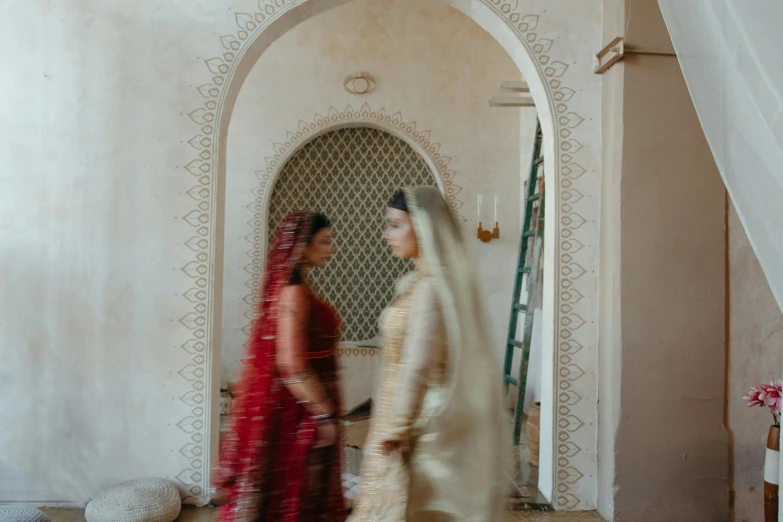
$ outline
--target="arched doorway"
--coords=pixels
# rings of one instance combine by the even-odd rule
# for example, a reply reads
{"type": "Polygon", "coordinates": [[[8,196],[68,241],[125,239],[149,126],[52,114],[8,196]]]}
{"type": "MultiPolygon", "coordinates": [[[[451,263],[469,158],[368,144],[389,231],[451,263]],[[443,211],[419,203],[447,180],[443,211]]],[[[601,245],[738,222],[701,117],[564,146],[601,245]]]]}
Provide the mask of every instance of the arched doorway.
{"type": "MultiPolygon", "coordinates": [[[[554,504],[561,509],[594,508],[597,476],[596,442],[597,284],[598,211],[599,135],[592,121],[599,123],[600,95],[599,84],[587,67],[574,67],[572,56],[581,51],[573,39],[557,39],[571,29],[555,16],[548,18],[547,11],[570,10],[568,2],[522,5],[515,1],[487,0],[445,1],[468,15],[500,42],[523,72],[538,107],[546,140],[547,186],[556,188],[546,195],[550,217],[545,262],[551,267],[545,280],[545,339],[544,370],[555,376],[555,383],[542,399],[542,426],[553,426],[549,436],[542,435],[542,442],[550,441],[550,447],[542,446],[542,459],[551,462],[549,470],[554,504]],[[578,89],[567,87],[567,79],[577,79],[578,89]]],[[[239,89],[251,65],[280,34],[313,15],[345,2],[341,0],[273,0],[259,3],[257,11],[236,14],[237,32],[219,38],[220,52],[205,62],[212,76],[197,88],[204,104],[190,112],[190,117],[198,126],[198,134],[187,139],[198,151],[198,156],[186,168],[199,178],[199,184],[189,196],[197,202],[187,219],[197,230],[198,236],[185,244],[194,252],[193,273],[205,272],[204,293],[188,294],[188,307],[193,308],[193,296],[200,301],[188,324],[194,343],[205,343],[200,365],[204,370],[197,383],[208,398],[216,385],[217,373],[211,361],[218,355],[220,331],[214,320],[221,301],[221,290],[214,282],[221,267],[222,220],[224,200],[226,130],[239,89]]],[[[187,469],[180,474],[192,495],[202,499],[207,492],[209,466],[216,454],[216,441],[208,436],[187,446],[187,469]]],[[[198,416],[215,427],[217,416],[214,408],[199,409],[198,416]]]]}

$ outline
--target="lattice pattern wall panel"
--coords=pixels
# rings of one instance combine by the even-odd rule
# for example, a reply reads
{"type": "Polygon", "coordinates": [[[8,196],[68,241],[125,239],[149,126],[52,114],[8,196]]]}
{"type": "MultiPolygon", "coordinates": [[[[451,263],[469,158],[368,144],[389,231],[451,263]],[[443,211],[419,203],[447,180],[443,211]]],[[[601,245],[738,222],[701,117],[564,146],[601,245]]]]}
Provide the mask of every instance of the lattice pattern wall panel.
{"type": "Polygon", "coordinates": [[[437,186],[434,175],[420,155],[404,141],[374,128],[346,128],[329,132],[309,142],[285,164],[271,194],[268,225],[269,245],[282,219],[290,212],[298,210],[315,210],[325,213],[333,223],[336,254],[327,267],[310,273],[310,281],[315,291],[338,309],[343,317],[342,338],[347,341],[367,340],[376,336],[378,316],[393,297],[393,282],[409,268],[407,264],[391,257],[382,238],[386,204],[396,188],[423,185],[437,186]]]}

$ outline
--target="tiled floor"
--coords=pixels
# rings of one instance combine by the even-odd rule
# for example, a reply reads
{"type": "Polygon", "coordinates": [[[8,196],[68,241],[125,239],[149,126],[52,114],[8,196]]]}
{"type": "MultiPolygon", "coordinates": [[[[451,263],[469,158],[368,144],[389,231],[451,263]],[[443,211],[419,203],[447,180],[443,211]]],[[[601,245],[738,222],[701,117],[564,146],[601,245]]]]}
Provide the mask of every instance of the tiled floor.
{"type": "MultiPolygon", "coordinates": [[[[546,512],[527,511],[513,512],[509,514],[508,522],[517,521],[539,522],[560,521],[589,522],[602,522],[602,519],[594,513],[546,512]]],[[[206,508],[198,509],[188,507],[184,507],[181,515],[178,519],[178,522],[212,522],[214,514],[214,510],[206,508]]],[[[84,522],[83,510],[75,510],[53,509],[55,510],[45,510],[53,522],[84,522]]]]}

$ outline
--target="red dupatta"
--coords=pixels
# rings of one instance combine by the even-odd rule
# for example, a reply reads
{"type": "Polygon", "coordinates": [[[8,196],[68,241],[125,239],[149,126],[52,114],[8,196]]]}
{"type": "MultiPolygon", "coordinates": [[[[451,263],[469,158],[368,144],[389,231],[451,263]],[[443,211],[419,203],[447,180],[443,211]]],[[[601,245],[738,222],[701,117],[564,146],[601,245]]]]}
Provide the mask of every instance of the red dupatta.
{"type": "MultiPolygon", "coordinates": [[[[249,345],[232,411],[229,428],[221,442],[220,463],[215,486],[223,490],[228,502],[220,511],[220,522],[256,522],[270,518],[269,522],[299,522],[306,479],[303,475],[308,451],[312,448],[316,437],[316,423],[306,415],[280,381],[277,366],[276,344],[278,315],[278,299],[283,288],[289,284],[305,249],[312,223],[312,213],[298,212],[288,216],[280,226],[269,259],[258,305],[258,311],[253,323],[249,345]]],[[[339,503],[331,498],[321,510],[334,511],[334,516],[326,516],[323,520],[342,520],[342,495],[339,491],[339,503]]],[[[332,465],[340,467],[338,448],[332,453],[338,455],[332,465]]]]}

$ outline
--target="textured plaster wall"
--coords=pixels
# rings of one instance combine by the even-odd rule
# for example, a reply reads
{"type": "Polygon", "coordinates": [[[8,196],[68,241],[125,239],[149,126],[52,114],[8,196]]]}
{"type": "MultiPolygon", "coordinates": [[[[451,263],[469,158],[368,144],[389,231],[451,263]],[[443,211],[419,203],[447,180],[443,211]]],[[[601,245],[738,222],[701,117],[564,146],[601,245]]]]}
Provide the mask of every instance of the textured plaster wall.
{"type": "MultiPolygon", "coordinates": [[[[603,187],[604,232],[602,274],[602,375],[609,387],[600,394],[611,401],[600,409],[601,457],[615,463],[602,469],[600,483],[602,515],[617,521],[677,520],[698,521],[728,520],[729,512],[728,436],[724,423],[726,284],[725,191],[702,131],[675,57],[628,55],[604,85],[605,161],[609,183],[603,187]]],[[[627,44],[660,51],[672,51],[656,2],[627,0],[623,3],[605,2],[604,18],[608,29],[619,31],[604,37],[625,36],[627,44]]]]}
{"type": "Polygon", "coordinates": [[[729,203],[728,209],[729,315],[726,400],[727,404],[727,417],[731,446],[733,520],[737,522],[751,522],[763,519],[763,486],[765,450],[768,429],[772,419],[767,408],[749,408],[742,399],[749,387],[781,378],[780,369],[783,362],[783,318],[733,206],[729,203]]]}
{"type": "Polygon", "coordinates": [[[179,399],[186,394],[179,371],[190,371],[183,346],[189,333],[179,321],[183,316],[182,293],[189,288],[190,277],[175,267],[187,264],[188,225],[180,218],[190,210],[186,192],[193,177],[183,169],[193,149],[183,138],[192,124],[185,111],[200,98],[184,71],[199,69],[214,45],[215,32],[227,31],[234,22],[228,1],[201,2],[140,0],[133,2],[86,0],[78,2],[38,2],[11,0],[4,2],[0,19],[0,43],[8,50],[0,80],[0,134],[5,138],[0,150],[0,384],[0,500],[84,501],[101,488],[119,480],[151,475],[175,478],[193,460],[184,448],[199,429],[188,421],[176,427],[190,409],[179,399]]]}

